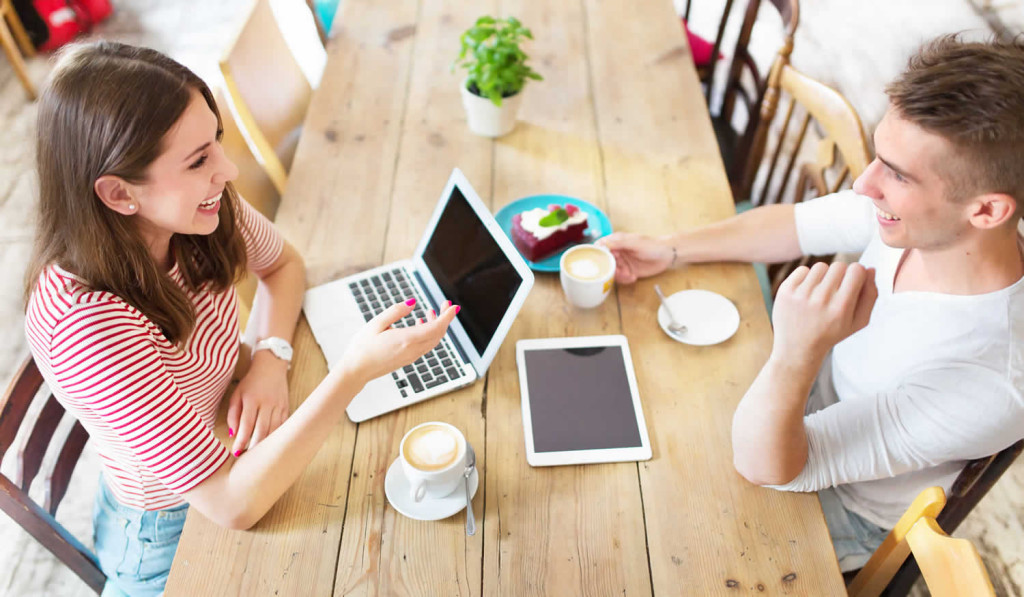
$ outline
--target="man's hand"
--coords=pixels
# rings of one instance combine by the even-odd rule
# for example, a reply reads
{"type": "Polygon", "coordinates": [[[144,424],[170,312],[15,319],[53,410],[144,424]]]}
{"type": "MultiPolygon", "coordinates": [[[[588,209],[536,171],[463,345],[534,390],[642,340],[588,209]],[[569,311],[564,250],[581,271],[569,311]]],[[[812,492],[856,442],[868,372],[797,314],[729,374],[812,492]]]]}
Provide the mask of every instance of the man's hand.
{"type": "Polygon", "coordinates": [[[229,432],[235,439],[230,451],[236,456],[257,444],[264,439],[287,419],[289,412],[289,402],[287,378],[288,364],[265,350],[256,353],[248,371],[236,387],[230,399],[227,417],[229,432]]]}
{"type": "Polygon", "coordinates": [[[619,232],[599,239],[596,244],[603,245],[611,251],[616,260],[616,268],[615,277],[617,282],[625,284],[631,284],[642,278],[648,277],[662,273],[671,265],[674,253],[670,244],[666,241],[640,234],[619,232]]]}
{"type": "Polygon", "coordinates": [[[775,334],[772,358],[791,365],[809,365],[817,369],[827,353],[834,345],[866,326],[878,294],[874,279],[876,270],[865,268],[859,264],[837,263],[830,264],[818,263],[810,268],[803,266],[796,269],[781,285],[774,303],[773,318],[775,334]]]}

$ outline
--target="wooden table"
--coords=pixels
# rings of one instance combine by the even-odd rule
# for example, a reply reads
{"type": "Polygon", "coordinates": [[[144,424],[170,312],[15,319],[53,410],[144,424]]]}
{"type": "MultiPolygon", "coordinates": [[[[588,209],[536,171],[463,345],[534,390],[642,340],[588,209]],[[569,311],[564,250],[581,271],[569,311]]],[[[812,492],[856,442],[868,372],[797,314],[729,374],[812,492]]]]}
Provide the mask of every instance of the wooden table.
{"type": "MultiPolygon", "coordinates": [[[[576,311],[565,303],[556,276],[542,274],[484,382],[361,424],[343,420],[296,484],[251,532],[219,529],[196,512],[189,515],[168,585],[168,595],[698,595],[742,593],[837,595],[845,592],[817,498],[752,487],[732,469],[731,413],[769,354],[771,330],[751,266],[720,264],[687,268],[658,278],[667,292],[703,287],[732,298],[743,321],[736,336],[717,347],[690,347],[668,340],[656,323],[657,299],[650,280],[623,287],[595,311],[576,311]],[[526,464],[514,343],[521,338],[618,333],[629,337],[654,453],[650,462],[542,468],[526,464]],[[474,501],[480,530],[467,538],[462,514],[437,522],[418,522],[399,515],[385,500],[384,477],[406,429],[426,420],[444,420],[461,428],[477,450],[482,483],[474,501]]],[[[306,258],[311,286],[412,253],[453,165],[461,168],[492,210],[522,196],[554,192],[583,198],[605,209],[617,229],[661,234],[726,218],[735,211],[694,68],[670,2],[629,0],[344,0],[321,87],[313,101],[276,223],[306,258]],[[461,32],[483,13],[517,16],[534,31],[527,50],[545,81],[528,85],[515,132],[494,142],[468,133],[458,91],[459,76],[448,70],[461,32]]],[[[326,365],[304,319],[297,332],[291,388],[294,409],[326,374],[326,365]]]]}

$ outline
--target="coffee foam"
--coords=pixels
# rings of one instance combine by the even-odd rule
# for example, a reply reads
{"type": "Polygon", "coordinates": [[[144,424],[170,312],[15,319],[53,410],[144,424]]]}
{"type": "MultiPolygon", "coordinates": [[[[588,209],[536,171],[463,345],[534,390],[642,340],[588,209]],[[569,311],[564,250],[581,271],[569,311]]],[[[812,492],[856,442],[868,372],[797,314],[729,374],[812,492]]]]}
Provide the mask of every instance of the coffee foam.
{"type": "Polygon", "coordinates": [[[569,273],[574,276],[581,278],[595,278],[599,276],[601,272],[600,266],[592,260],[588,258],[578,258],[568,264],[569,273]]]}
{"type": "Polygon", "coordinates": [[[435,468],[443,467],[454,461],[458,453],[459,445],[457,440],[450,431],[442,428],[432,428],[421,434],[416,434],[410,437],[406,444],[406,455],[411,464],[420,468],[424,467],[435,468]]]}

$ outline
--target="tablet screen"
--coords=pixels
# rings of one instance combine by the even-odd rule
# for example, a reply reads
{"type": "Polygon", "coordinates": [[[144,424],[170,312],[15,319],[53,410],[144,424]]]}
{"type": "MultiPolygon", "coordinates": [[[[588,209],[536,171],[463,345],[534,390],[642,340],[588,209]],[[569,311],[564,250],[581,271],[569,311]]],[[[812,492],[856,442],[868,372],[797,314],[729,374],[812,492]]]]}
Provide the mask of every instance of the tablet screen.
{"type": "Polygon", "coordinates": [[[523,353],[526,369],[534,447],[537,453],[616,448],[640,447],[642,443],[621,347],[616,345],[584,348],[527,349],[523,353]]]}

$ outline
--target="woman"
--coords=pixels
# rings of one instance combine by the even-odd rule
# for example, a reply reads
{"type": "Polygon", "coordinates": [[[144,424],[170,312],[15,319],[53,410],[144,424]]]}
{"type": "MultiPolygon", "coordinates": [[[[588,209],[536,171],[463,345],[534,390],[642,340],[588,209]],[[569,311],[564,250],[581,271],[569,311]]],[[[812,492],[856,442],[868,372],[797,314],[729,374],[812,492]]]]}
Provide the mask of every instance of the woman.
{"type": "Polygon", "coordinates": [[[341,362],[289,418],[287,384],[289,345],[303,297],[304,267],[301,258],[262,216],[237,196],[230,182],[238,172],[220,148],[221,119],[208,86],[186,68],[153,50],[101,42],[70,47],[60,58],[39,104],[37,157],[40,180],[40,209],[36,242],[27,285],[26,330],[33,356],[55,396],[85,425],[104,464],[94,515],[95,548],[108,581],[103,595],[152,595],[163,590],[188,506],[226,528],[247,529],[258,521],[302,472],[363,384],[415,360],[439,342],[458,309],[453,305],[414,328],[392,329],[391,324],[412,311],[414,299],[391,307],[360,330],[341,362]],[[261,278],[261,300],[252,320],[259,339],[250,367],[231,399],[227,424],[235,442],[230,452],[212,434],[217,409],[238,358],[237,299],[233,285],[247,268],[261,278]]]}

